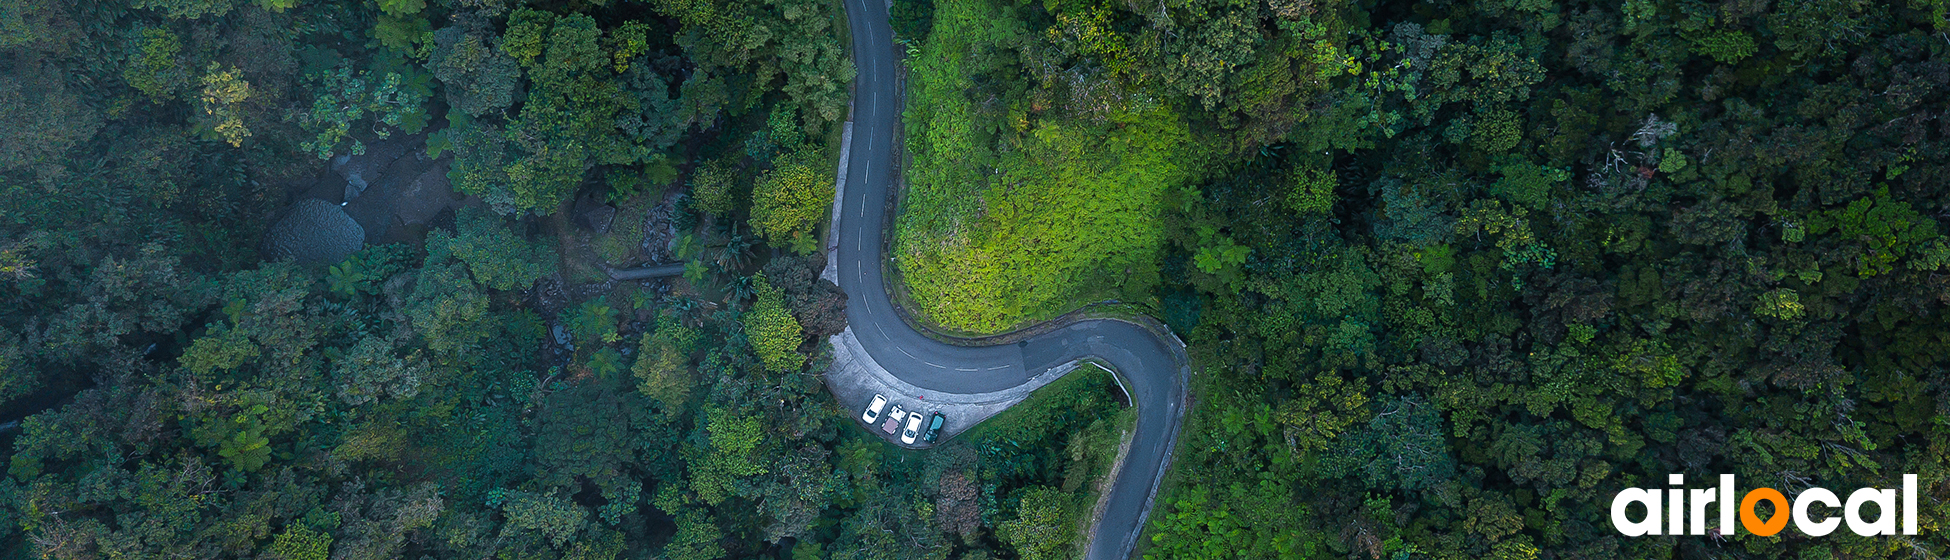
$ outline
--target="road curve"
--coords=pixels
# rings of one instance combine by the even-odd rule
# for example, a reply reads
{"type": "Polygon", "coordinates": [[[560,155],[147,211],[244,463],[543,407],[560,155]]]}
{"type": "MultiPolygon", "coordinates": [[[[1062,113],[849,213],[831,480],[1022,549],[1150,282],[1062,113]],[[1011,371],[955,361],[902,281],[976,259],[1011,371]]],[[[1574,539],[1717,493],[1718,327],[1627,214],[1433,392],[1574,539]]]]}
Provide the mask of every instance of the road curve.
{"type": "Polygon", "coordinates": [[[901,86],[896,69],[899,54],[889,23],[886,0],[845,0],[857,73],[854,92],[853,125],[833,235],[829,236],[840,288],[849,295],[847,310],[849,325],[872,360],[905,382],[925,389],[962,394],[988,393],[1018,387],[1044,371],[1088,357],[1107,364],[1119,374],[1139,411],[1133,443],[1118,472],[1097,526],[1091,530],[1087,559],[1120,560],[1130,557],[1172,453],[1185,407],[1188,365],[1182,344],[1134,323],[1111,320],[1084,320],[1015,344],[978,347],[946,344],[909,328],[890,299],[882,276],[896,175],[894,163],[903,107],[901,86]]]}

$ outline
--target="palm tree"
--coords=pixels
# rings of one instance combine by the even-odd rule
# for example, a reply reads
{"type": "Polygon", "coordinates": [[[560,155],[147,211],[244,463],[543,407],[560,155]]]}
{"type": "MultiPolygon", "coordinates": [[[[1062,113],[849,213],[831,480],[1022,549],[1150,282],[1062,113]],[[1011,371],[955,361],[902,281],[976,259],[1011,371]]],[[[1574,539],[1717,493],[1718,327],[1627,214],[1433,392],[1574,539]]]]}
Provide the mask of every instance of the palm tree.
{"type": "Polygon", "coordinates": [[[755,241],[742,233],[735,222],[730,229],[725,244],[718,254],[715,263],[719,269],[728,273],[741,269],[749,262],[755,241]]]}
{"type": "Polygon", "coordinates": [[[663,304],[664,309],[678,317],[684,323],[691,326],[697,326],[702,325],[701,302],[688,294],[682,295],[673,294],[667,296],[663,304]]]}
{"type": "Polygon", "coordinates": [[[725,287],[724,301],[727,305],[740,306],[755,296],[755,288],[752,276],[739,276],[730,280],[725,287]]]}

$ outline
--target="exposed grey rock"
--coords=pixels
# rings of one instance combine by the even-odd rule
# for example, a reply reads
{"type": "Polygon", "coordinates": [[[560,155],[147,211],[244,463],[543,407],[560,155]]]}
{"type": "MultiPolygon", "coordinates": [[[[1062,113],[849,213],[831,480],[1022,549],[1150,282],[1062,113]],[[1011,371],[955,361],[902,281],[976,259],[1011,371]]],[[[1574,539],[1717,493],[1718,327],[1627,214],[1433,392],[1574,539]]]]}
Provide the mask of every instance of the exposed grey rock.
{"type": "Polygon", "coordinates": [[[314,198],[301,200],[288,209],[284,216],[267,231],[264,245],[267,258],[271,260],[294,259],[303,263],[337,263],[362,247],[365,239],[365,230],[336,204],[314,198]]]}
{"type": "Polygon", "coordinates": [[[346,185],[344,189],[343,200],[348,202],[359,197],[367,189],[368,185],[367,181],[358,173],[352,173],[346,177],[346,185]]]}

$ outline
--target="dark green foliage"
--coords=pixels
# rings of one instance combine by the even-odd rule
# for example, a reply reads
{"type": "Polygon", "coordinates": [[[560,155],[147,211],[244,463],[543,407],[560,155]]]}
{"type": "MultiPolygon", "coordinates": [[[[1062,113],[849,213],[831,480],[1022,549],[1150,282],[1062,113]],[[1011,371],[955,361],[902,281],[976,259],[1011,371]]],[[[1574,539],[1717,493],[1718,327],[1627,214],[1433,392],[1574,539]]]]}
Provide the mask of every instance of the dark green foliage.
{"type": "MultiPolygon", "coordinates": [[[[579,256],[557,254],[550,220],[514,221],[474,208],[393,227],[387,238],[424,236],[426,242],[362,247],[357,229],[326,257],[281,263],[291,247],[265,242],[319,222],[267,227],[295,197],[346,219],[337,199],[313,189],[332,155],[407,149],[430,127],[426,166],[449,165],[453,182],[508,210],[547,213],[595,177],[625,177],[618,200],[656,208],[666,185],[686,183],[690,159],[718,160],[709,146],[721,127],[742,138],[754,129],[823,161],[828,126],[843,115],[850,72],[834,30],[836,3],[700,3],[619,10],[614,2],[511,11],[501,2],[226,0],[113,0],[102,3],[0,1],[0,279],[0,402],[14,422],[0,496],[0,548],[8,556],[70,559],[116,557],[331,559],[452,558],[610,559],[660,551],[687,558],[756,557],[788,536],[816,548],[841,538],[832,529],[869,506],[874,514],[927,501],[916,474],[883,477],[873,502],[831,507],[854,480],[834,466],[842,428],[815,376],[767,373],[736,314],[712,314],[680,295],[666,299],[633,285],[613,293],[579,292],[565,310],[530,288],[579,256]],[[691,463],[696,451],[736,450],[753,441],[739,464],[691,463]],[[555,321],[576,333],[574,352],[556,352],[549,332],[555,321]],[[688,18],[692,9],[742,14],[738,26],[688,18]],[[692,491],[694,478],[723,494],[709,507],[692,491]]],[[[776,267],[771,316],[817,319],[826,333],[843,327],[839,294],[817,284],[817,262],[776,267]]],[[[747,236],[728,265],[745,270],[770,249],[747,236]]],[[[707,239],[694,216],[679,216],[683,235],[707,239]]],[[[394,186],[439,198],[434,181],[394,186]]]]}
{"type": "Polygon", "coordinates": [[[403,74],[389,71],[356,71],[349,66],[343,65],[313,77],[313,88],[318,92],[310,109],[299,115],[298,124],[316,136],[300,146],[322,160],[341,153],[365,154],[365,143],[354,133],[354,127],[369,128],[377,139],[387,139],[396,129],[408,133],[417,133],[427,125],[427,116],[423,105],[430,94],[429,77],[424,72],[408,70],[403,74]]]}
{"type": "Polygon", "coordinates": [[[897,0],[889,10],[890,23],[898,38],[915,45],[925,43],[932,28],[935,8],[933,0],[897,0]]]}
{"type": "Polygon", "coordinates": [[[520,72],[513,60],[498,48],[498,38],[467,26],[456,25],[443,28],[435,34],[437,46],[428,62],[430,69],[443,84],[446,97],[451,107],[477,117],[509,107],[513,102],[520,72]]]}
{"type": "MultiPolygon", "coordinates": [[[[892,10],[911,72],[909,201],[899,226],[903,270],[936,320],[992,330],[1107,297],[1155,310],[1191,344],[1197,393],[1145,544],[1151,558],[1898,558],[1942,556],[1944,414],[1946,210],[1944,1],[1482,2],[902,0],[892,10]],[[1894,487],[1901,472],[1922,475],[1925,534],[1907,538],[1621,539],[1608,528],[1608,497],[1672,473],[1728,473],[1785,487],[1894,487]]],[[[893,449],[858,432],[818,386],[816,343],[843,328],[844,296],[816,279],[820,255],[765,257],[817,232],[824,206],[781,197],[757,214],[777,248],[702,224],[747,224],[752,179],[825,169],[850,82],[839,3],[806,0],[598,2],[200,0],[0,1],[0,403],[18,424],[0,485],[0,545],[9,557],[76,558],[1021,558],[1070,555],[1125,424],[1102,373],[1078,372],[987,424],[924,453],[893,449]],[[673,184],[693,189],[671,220],[689,279],[667,293],[539,282],[581,250],[550,220],[511,221],[473,210],[434,220],[427,244],[356,248],[311,265],[261,262],[265,222],[322,173],[319,158],[412,138],[423,124],[456,185],[505,213],[548,214],[579,193],[654,208],[673,184]],[[552,324],[577,332],[572,353],[553,343],[552,324]]]]}
{"type": "Polygon", "coordinates": [[[1450,479],[1455,475],[1454,459],[1449,456],[1443,420],[1435,408],[1412,397],[1403,397],[1382,405],[1366,426],[1346,434],[1332,451],[1323,457],[1323,468],[1328,474],[1357,476],[1371,488],[1417,492],[1450,479]]]}
{"type": "Polygon", "coordinates": [[[616,329],[617,311],[609,306],[601,300],[589,300],[576,307],[566,315],[564,322],[572,335],[577,342],[588,345],[594,345],[615,342],[619,336],[616,329]]]}
{"type": "MultiPolygon", "coordinates": [[[[1828,487],[1889,486],[1894,472],[1934,473],[1946,432],[1926,422],[1944,401],[1941,368],[1942,297],[1944,169],[1919,157],[1945,157],[1942,131],[1915,116],[1944,110],[1942,94],[1941,62],[1937,3],[1802,2],[1692,4],[1636,0],[1608,6],[1553,2],[1398,3],[1271,2],[1195,13],[1190,3],[1133,11],[1115,3],[1045,3],[1011,40],[990,48],[1013,55],[1123,48],[1178,54],[1176,62],[1105,57],[1102,69],[1158,76],[1124,90],[1174,100],[1193,137],[1213,146],[1257,145],[1262,135],[1227,118],[1226,104],[1289,91],[1247,61],[1283,41],[1322,39],[1311,51],[1337,53],[1298,122],[1266,147],[1214,162],[1154,207],[1167,219],[1154,309],[1189,341],[1200,398],[1148,537],[1151,558],[1342,556],[1359,558],[1894,557],[1941,554],[1943,540],[1699,539],[1621,539],[1609,528],[1609,497],[1669,473],[1731,473],[1755,481],[1789,472],[1828,487]]],[[[1042,78],[987,78],[959,90],[1032,93],[1042,78]]],[[[1031,120],[1057,112],[1022,94],[1031,120]]],[[[954,107],[920,96],[922,117],[954,107]]],[[[942,41],[953,22],[940,17],[930,41],[942,41]]]]}
{"type": "Polygon", "coordinates": [[[428,261],[439,262],[452,258],[466,264],[473,278],[487,287],[499,290],[517,290],[527,288],[540,278],[555,271],[555,256],[547,244],[532,242],[510,227],[502,217],[472,207],[459,210],[454,233],[435,231],[428,236],[428,261]]]}

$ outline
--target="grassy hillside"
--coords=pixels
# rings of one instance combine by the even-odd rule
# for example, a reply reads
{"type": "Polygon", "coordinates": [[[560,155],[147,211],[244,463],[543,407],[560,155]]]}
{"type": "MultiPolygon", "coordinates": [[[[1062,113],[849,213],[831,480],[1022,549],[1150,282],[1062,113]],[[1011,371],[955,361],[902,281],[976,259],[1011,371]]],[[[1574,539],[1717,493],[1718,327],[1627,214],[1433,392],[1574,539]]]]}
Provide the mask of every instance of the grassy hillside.
{"type": "Polygon", "coordinates": [[[1034,73],[1017,47],[1036,37],[1014,7],[1000,7],[987,0],[947,0],[938,2],[934,29],[912,65],[913,85],[907,118],[913,162],[908,171],[909,190],[896,228],[898,265],[923,313],[942,326],[963,331],[996,332],[1024,322],[1049,318],[1092,300],[1145,298],[1157,281],[1156,255],[1164,238],[1160,206],[1165,194],[1192,179],[1197,153],[1182,118],[1157,100],[1122,90],[1118,82],[1080,74],[1053,76],[1046,82],[1025,83],[1020,76],[1034,73]]]}

